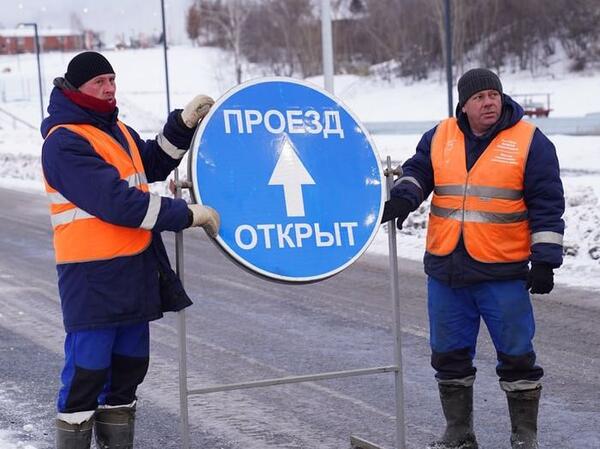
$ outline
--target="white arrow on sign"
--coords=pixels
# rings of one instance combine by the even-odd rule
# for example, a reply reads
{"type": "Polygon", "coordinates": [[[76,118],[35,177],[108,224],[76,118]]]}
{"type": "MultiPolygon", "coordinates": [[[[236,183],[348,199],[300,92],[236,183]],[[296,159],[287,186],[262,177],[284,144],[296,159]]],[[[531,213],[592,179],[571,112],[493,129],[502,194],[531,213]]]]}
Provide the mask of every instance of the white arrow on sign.
{"type": "Polygon", "coordinates": [[[268,185],[283,185],[287,216],[292,217],[298,217],[305,216],[304,205],[302,190],[302,185],[313,185],[315,182],[299,158],[293,145],[287,136],[284,135],[281,152],[270,179],[268,185]]]}

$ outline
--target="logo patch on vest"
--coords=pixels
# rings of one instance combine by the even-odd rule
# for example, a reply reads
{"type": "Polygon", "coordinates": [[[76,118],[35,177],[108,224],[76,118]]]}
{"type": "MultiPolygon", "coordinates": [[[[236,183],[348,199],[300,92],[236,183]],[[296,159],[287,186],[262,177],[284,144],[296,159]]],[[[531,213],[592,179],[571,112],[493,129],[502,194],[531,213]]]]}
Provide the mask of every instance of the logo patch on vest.
{"type": "Polygon", "coordinates": [[[493,148],[493,156],[491,159],[492,162],[496,162],[504,164],[515,165],[519,163],[516,157],[519,153],[519,149],[516,141],[507,139],[501,139],[497,146],[493,148]]]}
{"type": "Polygon", "coordinates": [[[453,149],[456,142],[456,139],[452,139],[447,141],[444,149],[447,150],[451,150],[453,149]]]}

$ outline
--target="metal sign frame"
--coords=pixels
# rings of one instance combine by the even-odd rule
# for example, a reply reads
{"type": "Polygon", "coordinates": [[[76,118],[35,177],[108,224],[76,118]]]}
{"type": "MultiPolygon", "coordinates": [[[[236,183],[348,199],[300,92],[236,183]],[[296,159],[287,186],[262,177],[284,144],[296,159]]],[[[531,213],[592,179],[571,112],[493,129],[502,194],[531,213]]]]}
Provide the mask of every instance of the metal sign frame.
{"type": "MultiPolygon", "coordinates": [[[[351,370],[321,373],[308,375],[251,381],[190,389],[188,385],[187,366],[186,331],[185,309],[178,312],[179,368],[180,416],[180,425],[182,449],[190,449],[189,406],[189,396],[194,395],[287,384],[357,376],[390,372],[394,373],[395,387],[396,437],[396,449],[405,449],[405,430],[403,376],[401,338],[400,304],[395,219],[386,224],[388,231],[391,294],[393,303],[394,327],[394,365],[351,370]]],[[[386,178],[387,197],[389,197],[394,175],[399,176],[399,172],[391,168],[391,159],[388,155],[384,174],[386,178]]],[[[356,436],[351,436],[351,446],[356,449],[371,449],[379,447],[356,436]]],[[[179,183],[176,188],[180,191],[183,184],[188,188],[188,184],[179,183]]],[[[176,247],[182,244],[182,240],[176,240],[176,247]]],[[[182,270],[179,277],[183,278],[183,263],[181,263],[182,270]]]]}

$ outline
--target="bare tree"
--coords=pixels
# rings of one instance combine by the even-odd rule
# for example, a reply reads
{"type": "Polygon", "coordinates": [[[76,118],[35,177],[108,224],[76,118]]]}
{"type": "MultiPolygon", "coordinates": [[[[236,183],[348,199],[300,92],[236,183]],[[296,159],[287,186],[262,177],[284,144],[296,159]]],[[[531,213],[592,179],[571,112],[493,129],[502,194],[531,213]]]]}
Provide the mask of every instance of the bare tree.
{"type": "MultiPolygon", "coordinates": [[[[533,70],[548,65],[548,58],[560,43],[573,61],[573,69],[581,70],[589,63],[600,62],[600,0],[450,0],[452,4],[453,73],[462,73],[468,65],[481,65],[498,70],[512,64],[515,68],[533,70]]],[[[241,82],[241,63],[243,54],[249,61],[258,63],[275,74],[311,76],[321,72],[321,39],[318,0],[195,0],[187,15],[188,35],[196,41],[229,49],[233,54],[237,80],[241,82]]],[[[333,7],[344,9],[345,14],[333,23],[336,68],[355,73],[365,73],[365,67],[385,67],[377,73],[422,79],[445,66],[445,0],[333,0],[333,7]]]]}
{"type": "Polygon", "coordinates": [[[200,11],[197,5],[193,4],[188,8],[186,16],[186,31],[188,36],[192,41],[194,45],[198,45],[198,40],[200,36],[201,16],[200,11]]]}
{"type": "Polygon", "coordinates": [[[320,23],[315,15],[315,9],[311,0],[266,0],[256,4],[246,27],[246,53],[251,61],[266,63],[275,74],[290,76],[296,74],[304,76],[311,76],[321,72],[321,48],[320,23]]]}
{"type": "Polygon", "coordinates": [[[572,0],[568,2],[568,6],[566,0],[559,0],[559,7],[563,7],[561,20],[556,24],[560,41],[565,49],[567,54],[573,61],[571,68],[576,71],[583,70],[589,62],[600,62],[600,32],[598,28],[598,23],[600,23],[600,6],[596,0],[572,0]]]}
{"type": "MultiPolygon", "coordinates": [[[[244,27],[251,10],[253,2],[252,0],[196,0],[194,4],[193,14],[199,16],[196,40],[202,35],[209,36],[216,32],[218,36],[218,40],[222,40],[228,50],[232,51],[234,62],[234,69],[237,83],[241,83],[242,79],[242,63],[243,59],[242,48],[242,39],[244,27]]],[[[188,19],[192,9],[188,10],[188,19]]],[[[191,36],[190,29],[188,29],[188,35],[191,36]]],[[[189,18],[187,23],[190,24],[189,18]]]]}
{"type": "MultiPolygon", "coordinates": [[[[452,44],[451,49],[454,75],[464,73],[469,51],[484,44],[488,28],[481,25],[488,23],[489,19],[495,17],[495,6],[498,0],[451,0],[451,34],[452,44]]],[[[445,0],[430,0],[432,8],[432,20],[438,32],[442,59],[445,63],[440,66],[444,67],[447,56],[446,31],[446,19],[447,13],[445,0]]]]}

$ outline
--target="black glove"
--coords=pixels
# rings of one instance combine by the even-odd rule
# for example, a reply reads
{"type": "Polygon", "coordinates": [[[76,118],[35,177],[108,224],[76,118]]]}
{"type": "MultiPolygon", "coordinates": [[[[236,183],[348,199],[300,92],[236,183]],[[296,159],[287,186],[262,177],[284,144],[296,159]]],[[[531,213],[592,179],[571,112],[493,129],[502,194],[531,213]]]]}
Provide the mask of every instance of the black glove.
{"type": "Polygon", "coordinates": [[[384,223],[397,217],[397,228],[402,230],[402,225],[403,223],[410,213],[412,208],[410,202],[402,198],[392,197],[390,200],[386,201],[384,206],[384,210],[381,222],[384,223]]]}
{"type": "Polygon", "coordinates": [[[553,278],[553,268],[546,264],[537,263],[532,263],[532,266],[528,274],[526,288],[533,294],[546,294],[552,291],[554,285],[553,278]]]}

